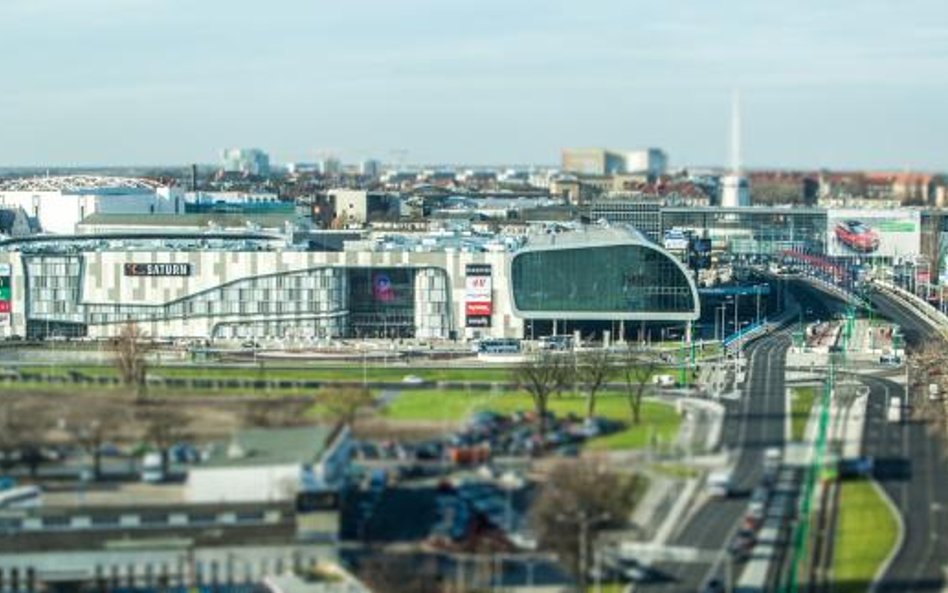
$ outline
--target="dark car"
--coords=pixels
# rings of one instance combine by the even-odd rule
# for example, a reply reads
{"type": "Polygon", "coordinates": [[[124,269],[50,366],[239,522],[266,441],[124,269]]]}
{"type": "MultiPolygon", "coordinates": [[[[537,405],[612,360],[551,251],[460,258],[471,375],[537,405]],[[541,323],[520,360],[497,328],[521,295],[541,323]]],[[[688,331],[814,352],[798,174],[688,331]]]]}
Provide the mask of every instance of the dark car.
{"type": "Polygon", "coordinates": [[[875,251],[879,248],[880,242],[879,235],[870,227],[861,221],[855,220],[845,220],[837,223],[835,230],[835,235],[838,241],[852,250],[861,253],[870,253],[875,251]]]}

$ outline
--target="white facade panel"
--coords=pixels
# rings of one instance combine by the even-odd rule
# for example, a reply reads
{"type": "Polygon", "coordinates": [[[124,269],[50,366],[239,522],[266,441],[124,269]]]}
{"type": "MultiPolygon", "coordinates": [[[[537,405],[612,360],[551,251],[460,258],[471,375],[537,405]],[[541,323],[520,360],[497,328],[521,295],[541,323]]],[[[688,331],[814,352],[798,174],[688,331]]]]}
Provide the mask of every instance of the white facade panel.
{"type": "Polygon", "coordinates": [[[298,491],[301,473],[300,465],[248,466],[228,468],[213,467],[207,468],[198,466],[190,468],[185,489],[185,501],[191,503],[260,502],[289,501],[294,499],[298,491]]]}

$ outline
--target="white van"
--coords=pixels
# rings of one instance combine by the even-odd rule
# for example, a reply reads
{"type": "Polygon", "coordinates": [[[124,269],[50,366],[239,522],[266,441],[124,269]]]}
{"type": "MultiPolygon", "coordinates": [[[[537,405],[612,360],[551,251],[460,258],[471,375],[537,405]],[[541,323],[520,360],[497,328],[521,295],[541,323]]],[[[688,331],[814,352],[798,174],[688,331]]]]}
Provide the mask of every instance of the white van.
{"type": "Polygon", "coordinates": [[[674,378],[672,375],[664,374],[660,374],[652,377],[652,383],[657,386],[661,388],[670,388],[674,387],[676,383],[674,378]]]}
{"type": "Polygon", "coordinates": [[[902,418],[902,411],[901,400],[897,397],[892,397],[889,402],[889,406],[887,414],[887,418],[889,422],[900,422],[902,418]]]}
{"type": "Polygon", "coordinates": [[[711,473],[708,477],[706,484],[706,489],[709,495],[720,498],[726,498],[731,494],[732,484],[732,473],[728,470],[719,470],[711,473]]]}
{"type": "Polygon", "coordinates": [[[141,478],[143,482],[150,483],[159,483],[164,481],[165,477],[162,461],[162,454],[153,452],[145,455],[142,460],[141,469],[141,478]]]}

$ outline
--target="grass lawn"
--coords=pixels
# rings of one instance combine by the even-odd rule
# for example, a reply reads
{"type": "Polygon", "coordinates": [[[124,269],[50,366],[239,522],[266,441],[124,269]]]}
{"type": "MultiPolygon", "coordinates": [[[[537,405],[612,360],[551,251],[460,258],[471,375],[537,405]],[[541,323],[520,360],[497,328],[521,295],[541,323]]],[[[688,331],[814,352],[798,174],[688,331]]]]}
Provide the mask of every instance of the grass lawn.
{"type": "Polygon", "coordinates": [[[833,562],[834,590],[838,593],[862,593],[866,591],[876,572],[895,544],[897,536],[897,523],[889,508],[869,481],[843,481],[841,485],[838,520],[836,528],[836,544],[833,562]]]}
{"type": "MultiPolygon", "coordinates": [[[[602,593],[623,593],[628,588],[628,584],[616,583],[602,583],[600,586],[602,593]]],[[[599,589],[593,584],[589,584],[586,588],[587,593],[598,593],[599,589]]]]}
{"type": "Polygon", "coordinates": [[[795,441],[801,441],[804,437],[805,428],[818,392],[818,388],[813,386],[806,387],[796,387],[791,389],[791,439],[795,441]]]}
{"type": "MultiPolygon", "coordinates": [[[[427,390],[407,390],[399,393],[388,407],[386,417],[395,420],[459,421],[475,411],[486,410],[508,413],[519,410],[533,410],[532,399],[524,392],[504,392],[496,394],[478,392],[427,390]]],[[[680,426],[680,420],[673,406],[664,403],[645,401],[642,407],[642,424],[592,441],[591,447],[597,449],[614,449],[637,448],[647,445],[653,436],[665,444],[674,439],[680,426]]],[[[616,392],[600,394],[597,398],[596,414],[604,417],[625,422],[630,420],[629,408],[625,396],[616,392]]],[[[586,401],[584,397],[565,395],[550,399],[549,409],[559,416],[572,413],[582,417],[585,413],[586,401]]]]}

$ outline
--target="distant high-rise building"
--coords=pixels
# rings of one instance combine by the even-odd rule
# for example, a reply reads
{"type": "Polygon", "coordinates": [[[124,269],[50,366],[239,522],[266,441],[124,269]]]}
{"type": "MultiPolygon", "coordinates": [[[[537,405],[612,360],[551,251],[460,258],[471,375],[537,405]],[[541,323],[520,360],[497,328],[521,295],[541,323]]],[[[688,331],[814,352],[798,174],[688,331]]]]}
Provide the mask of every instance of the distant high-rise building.
{"type": "Polygon", "coordinates": [[[625,162],[625,173],[633,175],[642,175],[647,176],[650,180],[654,180],[664,175],[667,167],[667,156],[665,152],[658,148],[648,148],[627,152],[625,162]]]}
{"type": "Polygon", "coordinates": [[[664,174],[667,166],[667,154],[659,148],[649,148],[622,152],[614,150],[594,148],[592,149],[563,149],[562,154],[561,168],[563,172],[587,175],[609,175],[628,174],[646,176],[652,181],[664,174]]]}
{"type": "Polygon", "coordinates": [[[269,175],[270,171],[270,166],[269,157],[266,153],[259,149],[253,148],[248,149],[244,148],[230,148],[222,151],[221,158],[222,164],[222,168],[225,173],[240,173],[254,176],[265,177],[269,175]]]}
{"type": "Polygon", "coordinates": [[[565,172],[589,175],[608,175],[624,173],[626,165],[624,155],[617,152],[599,148],[589,149],[566,149],[562,150],[561,168],[565,172]]]}
{"type": "Polygon", "coordinates": [[[339,175],[342,171],[342,163],[338,158],[330,156],[324,158],[319,161],[319,170],[322,175],[327,176],[332,176],[339,175]]]}
{"type": "Polygon", "coordinates": [[[381,165],[380,161],[373,159],[366,159],[361,162],[359,171],[361,176],[365,177],[374,178],[378,177],[381,169],[381,165]]]}

